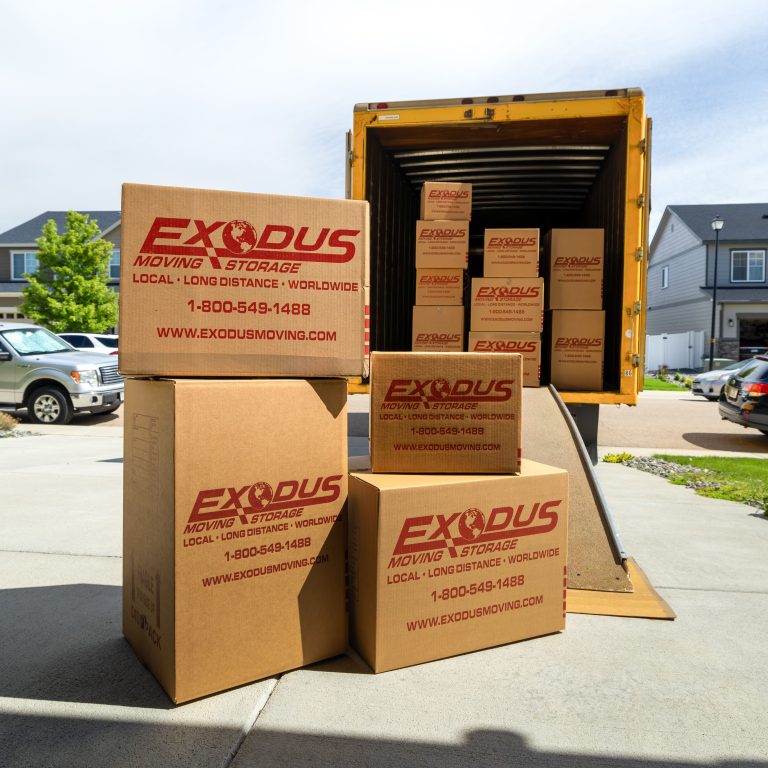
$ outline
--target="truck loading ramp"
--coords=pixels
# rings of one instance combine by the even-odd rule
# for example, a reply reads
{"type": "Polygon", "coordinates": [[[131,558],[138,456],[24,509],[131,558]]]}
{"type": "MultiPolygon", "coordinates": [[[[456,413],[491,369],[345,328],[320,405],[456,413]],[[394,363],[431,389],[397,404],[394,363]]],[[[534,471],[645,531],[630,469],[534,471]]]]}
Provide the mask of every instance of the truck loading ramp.
{"type": "Polygon", "coordinates": [[[568,596],[567,603],[570,612],[673,619],[675,614],[667,604],[654,590],[638,565],[624,552],[581,436],[568,410],[554,387],[523,388],[523,454],[526,458],[566,469],[569,474],[568,596]]]}

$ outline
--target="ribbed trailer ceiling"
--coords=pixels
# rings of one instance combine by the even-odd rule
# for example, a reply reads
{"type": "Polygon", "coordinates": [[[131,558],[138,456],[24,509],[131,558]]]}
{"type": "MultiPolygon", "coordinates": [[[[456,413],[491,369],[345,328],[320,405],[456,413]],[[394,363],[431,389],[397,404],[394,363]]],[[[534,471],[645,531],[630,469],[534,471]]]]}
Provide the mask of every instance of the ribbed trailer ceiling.
{"type": "Polygon", "coordinates": [[[499,146],[479,148],[456,147],[394,151],[391,156],[414,188],[419,189],[425,181],[464,181],[473,184],[473,208],[479,211],[522,210],[528,209],[547,210],[577,210],[581,208],[609,153],[610,145],[538,145],[534,146],[499,146]]]}

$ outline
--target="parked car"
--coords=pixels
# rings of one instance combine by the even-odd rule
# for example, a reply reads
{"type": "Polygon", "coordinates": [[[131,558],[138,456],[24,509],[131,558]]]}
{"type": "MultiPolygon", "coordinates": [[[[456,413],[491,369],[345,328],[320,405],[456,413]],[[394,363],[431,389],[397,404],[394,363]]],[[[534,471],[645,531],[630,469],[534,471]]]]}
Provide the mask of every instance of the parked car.
{"type": "Polygon", "coordinates": [[[745,367],[730,376],[724,386],[720,398],[718,408],[722,418],[743,426],[755,428],[768,436],[768,355],[758,355],[745,367]]]}
{"type": "Polygon", "coordinates": [[[118,372],[117,359],[112,355],[75,349],[50,331],[32,324],[0,322],[0,410],[15,411],[26,409],[32,422],[48,424],[67,424],[76,412],[106,413],[116,410],[123,401],[124,379],[118,372]]]}
{"type": "Polygon", "coordinates": [[[753,358],[732,363],[718,370],[713,370],[699,374],[692,379],[691,390],[692,394],[702,396],[711,401],[718,401],[723,385],[734,372],[746,366],[752,362],[753,358]]]}
{"type": "Polygon", "coordinates": [[[96,334],[84,333],[64,332],[57,335],[76,348],[113,355],[118,355],[118,346],[119,336],[110,334],[96,334]]]}

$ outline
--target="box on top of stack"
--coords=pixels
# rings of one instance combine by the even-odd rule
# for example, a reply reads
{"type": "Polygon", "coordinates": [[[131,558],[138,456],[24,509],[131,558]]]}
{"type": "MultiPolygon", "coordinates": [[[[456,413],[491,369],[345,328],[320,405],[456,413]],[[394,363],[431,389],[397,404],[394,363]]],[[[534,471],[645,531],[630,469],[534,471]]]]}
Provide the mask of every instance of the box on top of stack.
{"type": "Polygon", "coordinates": [[[362,374],[364,339],[363,317],[368,255],[368,203],[362,202],[124,184],[122,205],[120,371],[127,375],[218,376],[349,376],[362,374]]]}

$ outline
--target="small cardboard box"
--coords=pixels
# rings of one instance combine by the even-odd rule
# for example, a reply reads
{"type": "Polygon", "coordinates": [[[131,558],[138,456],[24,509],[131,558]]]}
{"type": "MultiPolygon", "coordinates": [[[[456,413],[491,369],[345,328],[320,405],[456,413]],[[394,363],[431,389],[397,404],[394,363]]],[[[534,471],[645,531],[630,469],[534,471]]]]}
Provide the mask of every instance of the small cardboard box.
{"type": "Polygon", "coordinates": [[[381,672],[560,631],[565,628],[565,573],[567,557],[568,474],[563,470],[524,460],[520,476],[448,476],[353,473],[350,478],[349,529],[351,643],[374,671],[381,672]]]}
{"type": "Polygon", "coordinates": [[[468,265],[469,221],[436,221],[418,220],[416,224],[416,238],[415,265],[417,269],[466,269],[468,265]]]}
{"type": "Polygon", "coordinates": [[[463,350],[464,328],[464,306],[413,306],[412,335],[412,347],[413,351],[459,352],[463,350]]]}
{"type": "Polygon", "coordinates": [[[472,278],[470,330],[475,331],[500,331],[522,333],[540,333],[543,327],[544,283],[543,278],[472,278]]]}
{"type": "Polygon", "coordinates": [[[603,391],[605,312],[585,310],[560,310],[551,312],[551,382],[559,391],[603,391]]]}
{"type": "Polygon", "coordinates": [[[141,661],[150,669],[174,702],[183,702],[343,653],[346,646],[345,572],[346,520],[341,516],[348,495],[346,388],[345,380],[151,380],[131,379],[126,382],[124,476],[123,632],[141,661]]]}
{"type": "Polygon", "coordinates": [[[547,309],[584,309],[599,310],[603,308],[604,230],[600,228],[592,229],[553,229],[548,233],[546,243],[548,276],[547,293],[547,309]]]}
{"type": "Polygon", "coordinates": [[[371,467],[374,472],[455,473],[516,473],[520,468],[521,443],[522,357],[515,354],[427,353],[397,353],[378,352],[372,354],[370,420],[371,467]]]}
{"type": "Polygon", "coordinates": [[[514,353],[521,354],[523,359],[523,387],[536,387],[540,386],[541,364],[541,334],[526,333],[481,332],[471,331],[469,335],[468,352],[514,353]]]}
{"type": "Polygon", "coordinates": [[[363,293],[368,255],[368,203],[127,184],[122,186],[120,315],[120,372],[129,375],[210,376],[359,376],[363,370],[363,293]]]}
{"type": "Polygon", "coordinates": [[[539,229],[486,229],[484,233],[484,277],[539,277],[539,229]]]}
{"type": "Polygon", "coordinates": [[[463,305],[464,271],[460,269],[416,269],[416,305],[463,305]]]}
{"type": "Polygon", "coordinates": [[[468,183],[442,182],[424,182],[421,192],[420,203],[420,218],[426,220],[452,220],[467,221],[471,219],[472,203],[472,185],[468,183]]]}

